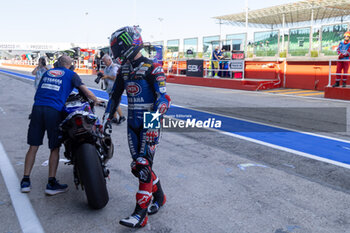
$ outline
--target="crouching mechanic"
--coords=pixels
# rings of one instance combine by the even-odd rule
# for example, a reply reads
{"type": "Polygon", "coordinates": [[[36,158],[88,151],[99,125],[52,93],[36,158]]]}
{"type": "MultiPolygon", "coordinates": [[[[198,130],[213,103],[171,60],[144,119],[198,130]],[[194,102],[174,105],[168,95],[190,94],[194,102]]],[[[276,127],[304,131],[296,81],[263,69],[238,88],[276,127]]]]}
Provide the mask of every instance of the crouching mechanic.
{"type": "Polygon", "coordinates": [[[24,171],[24,175],[21,184],[21,192],[29,192],[31,188],[30,174],[33,167],[36,155],[40,145],[42,145],[45,132],[47,130],[50,151],[49,166],[49,177],[45,192],[48,195],[53,195],[67,191],[67,185],[58,183],[55,177],[59,161],[59,149],[60,145],[59,134],[59,125],[62,121],[61,112],[69,95],[72,91],[74,87],[82,91],[88,98],[92,99],[95,103],[99,103],[98,99],[95,96],[82,82],[79,76],[73,71],[69,69],[72,65],[72,59],[67,56],[62,56],[58,59],[57,68],[51,69],[44,73],[40,82],[34,98],[34,102],[31,115],[31,119],[28,130],[27,141],[30,146],[25,158],[24,171]]]}
{"type": "Polygon", "coordinates": [[[108,122],[113,116],[120,102],[122,92],[126,89],[128,101],[128,106],[127,133],[130,152],[132,156],[131,171],[139,180],[139,189],[136,195],[136,206],[134,212],[128,217],[119,221],[122,225],[133,228],[146,226],[148,219],[148,215],[155,214],[166,201],[166,197],[163,192],[160,182],[153,170],[152,167],[156,146],[158,144],[160,133],[160,129],[153,129],[144,128],[144,112],[157,112],[152,116],[158,116],[160,119],[170,106],[170,97],[166,94],[165,77],[163,70],[161,66],[142,56],[140,52],[143,46],[143,42],[138,28],[134,27],[123,27],[112,34],[110,41],[111,50],[115,58],[120,60],[121,67],[118,72],[116,80],[113,88],[113,92],[106,109],[104,120],[108,122]]]}

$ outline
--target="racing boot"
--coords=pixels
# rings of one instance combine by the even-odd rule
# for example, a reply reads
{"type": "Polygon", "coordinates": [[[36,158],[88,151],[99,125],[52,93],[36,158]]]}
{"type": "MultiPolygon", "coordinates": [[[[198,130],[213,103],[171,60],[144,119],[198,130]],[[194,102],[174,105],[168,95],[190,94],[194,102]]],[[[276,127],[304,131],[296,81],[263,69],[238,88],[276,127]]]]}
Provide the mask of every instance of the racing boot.
{"type": "Polygon", "coordinates": [[[147,224],[148,218],[147,209],[148,211],[148,206],[150,205],[151,201],[152,193],[151,195],[152,187],[152,179],[147,183],[139,182],[139,190],[136,195],[136,206],[134,212],[129,217],[122,219],[119,223],[127,227],[134,228],[138,228],[143,227],[147,224]]]}
{"type": "Polygon", "coordinates": [[[128,217],[121,220],[120,221],[119,223],[124,226],[132,228],[139,228],[143,227],[147,224],[148,220],[147,212],[147,208],[141,208],[141,206],[137,204],[136,205],[134,212],[128,217]]]}
{"type": "Polygon", "coordinates": [[[152,177],[154,181],[153,182],[152,193],[153,197],[152,202],[149,206],[148,209],[148,214],[151,215],[157,213],[161,206],[162,207],[166,202],[166,196],[163,191],[161,186],[159,178],[157,177],[153,171],[152,172],[152,177]]]}
{"type": "Polygon", "coordinates": [[[343,81],[342,86],[342,87],[346,87],[346,81],[343,81]]]}
{"type": "Polygon", "coordinates": [[[336,81],[334,85],[331,87],[339,87],[340,85],[340,81],[336,81]]]}

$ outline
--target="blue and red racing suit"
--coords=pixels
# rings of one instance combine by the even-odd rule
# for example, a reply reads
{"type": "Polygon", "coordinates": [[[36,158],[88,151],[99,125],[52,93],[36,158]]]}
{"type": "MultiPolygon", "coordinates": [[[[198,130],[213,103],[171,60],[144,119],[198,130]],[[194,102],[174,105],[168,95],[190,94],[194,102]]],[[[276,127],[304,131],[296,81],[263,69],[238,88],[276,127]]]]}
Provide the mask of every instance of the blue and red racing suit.
{"type": "Polygon", "coordinates": [[[152,140],[155,142],[147,146],[146,133],[149,130],[143,128],[144,118],[144,112],[150,112],[158,110],[160,114],[164,114],[170,106],[170,98],[166,93],[166,78],[162,67],[158,64],[144,57],[141,57],[135,61],[124,64],[120,69],[116,78],[113,89],[113,92],[107,106],[106,113],[110,113],[108,119],[112,119],[117,107],[118,107],[124,88],[126,91],[128,102],[128,138],[130,150],[133,159],[137,159],[139,157],[145,157],[151,164],[153,160],[154,148],[152,145],[157,144],[157,140],[152,140]]]}
{"type": "Polygon", "coordinates": [[[162,66],[142,56],[138,59],[132,62],[128,62],[119,69],[113,89],[113,92],[106,108],[106,113],[110,113],[108,119],[112,119],[115,112],[120,102],[123,91],[126,90],[128,102],[128,111],[127,130],[129,147],[133,160],[131,166],[133,174],[140,179],[139,190],[136,196],[138,205],[143,209],[149,205],[152,195],[161,202],[160,206],[166,202],[160,186],[159,180],[153,171],[152,167],[156,146],[158,144],[160,133],[160,129],[148,129],[144,128],[144,113],[157,111],[163,116],[170,106],[170,98],[166,93],[166,78],[162,66]]]}

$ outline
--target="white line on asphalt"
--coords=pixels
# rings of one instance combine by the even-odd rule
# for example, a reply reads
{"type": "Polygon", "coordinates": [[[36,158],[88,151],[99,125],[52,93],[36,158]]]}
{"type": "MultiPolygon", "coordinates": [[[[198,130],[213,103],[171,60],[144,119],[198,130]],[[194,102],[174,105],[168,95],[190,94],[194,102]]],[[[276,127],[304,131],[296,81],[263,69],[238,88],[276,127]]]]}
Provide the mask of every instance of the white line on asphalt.
{"type": "Polygon", "coordinates": [[[4,180],[7,188],[15,211],[21,227],[23,233],[45,233],[30,202],[27,195],[20,192],[19,180],[18,179],[15,171],[0,141],[0,170],[4,180]]]}
{"type": "Polygon", "coordinates": [[[260,167],[267,168],[269,167],[261,164],[243,163],[245,164],[241,164],[237,165],[238,168],[243,171],[247,169],[245,168],[252,167],[260,167]]]}
{"type": "Polygon", "coordinates": [[[324,158],[310,154],[291,149],[284,147],[265,142],[247,137],[239,135],[233,133],[225,132],[213,129],[213,131],[216,131],[222,134],[241,139],[255,143],[265,146],[269,147],[283,151],[290,153],[291,153],[305,157],[316,160],[331,164],[349,169],[350,169],[350,165],[348,164],[343,163],[324,158]]]}
{"type": "Polygon", "coordinates": [[[4,114],[5,116],[6,114],[7,113],[3,110],[4,109],[0,107],[0,112],[4,114]]]}

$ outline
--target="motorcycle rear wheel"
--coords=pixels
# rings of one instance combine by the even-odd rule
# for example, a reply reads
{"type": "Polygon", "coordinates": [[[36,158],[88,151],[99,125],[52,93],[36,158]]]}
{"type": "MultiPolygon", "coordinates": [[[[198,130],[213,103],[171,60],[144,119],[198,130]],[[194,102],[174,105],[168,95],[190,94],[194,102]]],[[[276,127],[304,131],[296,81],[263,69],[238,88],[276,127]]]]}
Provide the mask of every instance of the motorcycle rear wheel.
{"type": "Polygon", "coordinates": [[[80,147],[75,151],[76,155],[76,165],[78,170],[80,181],[84,187],[88,202],[89,206],[94,209],[100,209],[106,206],[109,200],[109,197],[106,185],[106,181],[103,173],[103,169],[95,147],[96,146],[86,143],[78,146],[80,147]]]}

